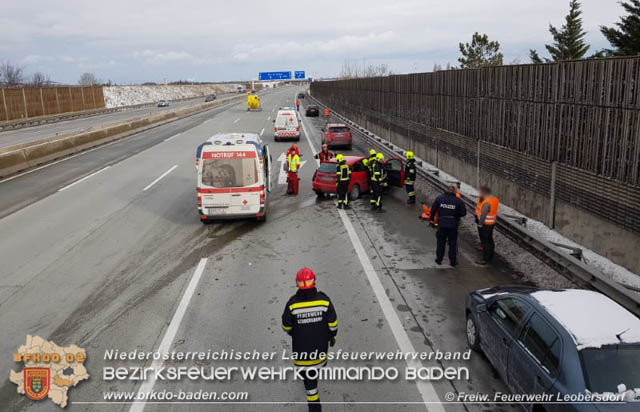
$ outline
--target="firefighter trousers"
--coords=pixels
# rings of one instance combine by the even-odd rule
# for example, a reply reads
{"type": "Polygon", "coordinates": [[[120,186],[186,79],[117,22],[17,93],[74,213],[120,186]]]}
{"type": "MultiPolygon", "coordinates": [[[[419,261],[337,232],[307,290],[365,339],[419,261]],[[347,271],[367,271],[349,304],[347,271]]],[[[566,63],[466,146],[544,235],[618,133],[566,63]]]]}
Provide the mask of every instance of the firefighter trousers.
{"type": "Polygon", "coordinates": [[[308,406],[308,412],[321,412],[321,405],[319,397],[318,384],[318,380],[316,375],[314,380],[308,377],[306,373],[307,372],[303,372],[304,376],[304,384],[308,406]]]}
{"type": "Polygon", "coordinates": [[[381,209],[382,207],[382,187],[380,183],[381,182],[373,181],[372,180],[371,185],[372,194],[370,200],[372,208],[377,209],[381,209]]]}
{"type": "Polygon", "coordinates": [[[405,186],[408,197],[409,204],[410,203],[415,203],[416,194],[415,192],[415,188],[413,183],[406,183],[405,181],[405,186]]]}
{"type": "Polygon", "coordinates": [[[338,183],[337,188],[337,194],[338,206],[347,206],[348,204],[348,189],[349,183],[348,181],[343,183],[342,182],[338,183]]]}

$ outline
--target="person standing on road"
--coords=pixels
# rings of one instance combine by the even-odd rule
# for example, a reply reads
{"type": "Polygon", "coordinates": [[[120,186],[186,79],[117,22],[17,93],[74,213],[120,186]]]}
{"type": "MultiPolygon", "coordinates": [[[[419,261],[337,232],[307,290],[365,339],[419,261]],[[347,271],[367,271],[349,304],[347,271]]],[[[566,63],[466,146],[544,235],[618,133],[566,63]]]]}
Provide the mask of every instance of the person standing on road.
{"type": "Polygon", "coordinates": [[[383,193],[386,193],[388,190],[388,175],[382,152],[380,152],[376,154],[376,161],[381,167],[381,188],[383,193]]]}
{"type": "Polygon", "coordinates": [[[336,311],[329,297],[316,289],[315,275],[311,269],[305,267],[299,270],[296,276],[298,290],[296,294],[289,299],[282,315],[282,329],[292,337],[292,353],[296,367],[302,368],[309,412],[321,412],[321,407],[318,388],[318,379],[312,375],[317,369],[326,365],[328,346],[333,347],[336,343],[338,328],[338,323],[336,311]]]}
{"type": "Polygon", "coordinates": [[[432,225],[436,212],[439,217],[439,225],[436,234],[437,241],[436,260],[436,264],[441,265],[444,257],[446,243],[449,242],[449,262],[452,267],[457,266],[457,244],[458,228],[460,219],[466,215],[466,208],[462,200],[456,196],[457,190],[456,184],[449,186],[447,193],[437,197],[431,209],[431,221],[432,225]]]}
{"type": "Polygon", "coordinates": [[[289,150],[287,158],[288,162],[288,173],[287,180],[288,185],[287,194],[298,195],[299,183],[298,173],[300,166],[300,159],[298,146],[294,144],[289,150]]]}
{"type": "Polygon", "coordinates": [[[370,189],[370,194],[372,198],[371,202],[373,203],[373,190],[371,182],[371,178],[373,174],[373,166],[375,165],[376,155],[376,150],[374,149],[370,149],[369,153],[369,157],[368,159],[364,159],[363,162],[367,168],[368,173],[367,176],[368,181],[368,185],[370,189]],[[364,160],[368,160],[365,164],[364,160]]]}
{"type": "Polygon", "coordinates": [[[329,108],[327,107],[325,107],[324,111],[324,115],[326,122],[328,122],[331,112],[329,108]]]}
{"type": "Polygon", "coordinates": [[[325,163],[327,162],[333,158],[333,153],[328,150],[328,145],[323,143],[321,152],[317,153],[314,157],[314,158],[319,159],[320,163],[325,163]]]}
{"type": "Polygon", "coordinates": [[[298,100],[296,100],[296,110],[299,111],[300,101],[298,100]]]}
{"type": "Polygon", "coordinates": [[[336,172],[337,195],[338,201],[337,209],[350,209],[348,202],[349,195],[348,190],[351,178],[351,171],[347,163],[342,154],[338,154],[336,158],[338,165],[336,172]]]}
{"type": "Polygon", "coordinates": [[[385,173],[384,166],[384,157],[382,153],[377,153],[376,157],[373,163],[371,179],[372,196],[371,199],[371,210],[378,210],[378,212],[383,212],[382,205],[382,201],[383,181],[385,173]]]}
{"type": "Polygon", "coordinates": [[[499,207],[499,201],[497,197],[493,196],[489,187],[485,186],[480,188],[478,202],[476,207],[475,220],[478,228],[478,232],[482,246],[483,254],[483,261],[475,262],[481,265],[487,265],[493,260],[495,248],[495,244],[493,238],[493,232],[497,219],[497,215],[499,207]]]}
{"type": "Polygon", "coordinates": [[[405,186],[408,198],[407,200],[407,204],[415,204],[416,200],[415,186],[416,174],[416,167],[414,155],[413,151],[407,151],[406,154],[405,177],[405,186]]]}

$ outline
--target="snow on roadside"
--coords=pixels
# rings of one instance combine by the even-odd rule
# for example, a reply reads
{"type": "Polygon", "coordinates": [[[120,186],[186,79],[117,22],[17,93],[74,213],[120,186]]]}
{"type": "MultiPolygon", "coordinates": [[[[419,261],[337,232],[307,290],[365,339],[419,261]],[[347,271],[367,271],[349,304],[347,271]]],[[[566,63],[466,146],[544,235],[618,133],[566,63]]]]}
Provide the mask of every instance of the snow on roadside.
{"type": "Polygon", "coordinates": [[[202,97],[214,93],[218,94],[234,92],[239,84],[209,84],[207,85],[165,85],[143,86],[105,86],[103,90],[106,107],[110,108],[135,105],[156,102],[160,100],[176,100],[180,99],[202,97]]]}
{"type": "MultiPolygon", "coordinates": [[[[575,242],[556,231],[550,228],[541,222],[527,217],[527,221],[526,229],[539,237],[548,241],[582,249],[583,259],[585,263],[594,267],[610,278],[619,283],[640,289],[640,276],[619,265],[589,249],[575,242]]],[[[419,159],[427,168],[438,170],[440,178],[447,181],[456,182],[461,181],[457,178],[450,175],[421,159],[419,159]]],[[[461,182],[460,192],[471,197],[478,197],[478,192],[474,187],[466,183],[461,182]]],[[[526,217],[526,216],[514,209],[502,203],[500,205],[500,214],[507,214],[520,217],[526,217]]],[[[568,250],[560,249],[564,253],[568,254],[568,250]]]]}

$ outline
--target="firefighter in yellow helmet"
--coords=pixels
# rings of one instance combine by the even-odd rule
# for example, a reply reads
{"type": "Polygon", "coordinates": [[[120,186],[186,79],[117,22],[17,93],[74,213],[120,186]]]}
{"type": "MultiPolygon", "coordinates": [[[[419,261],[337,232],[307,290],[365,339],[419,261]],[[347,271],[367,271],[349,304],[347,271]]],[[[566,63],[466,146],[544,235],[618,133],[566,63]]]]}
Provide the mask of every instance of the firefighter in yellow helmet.
{"type": "Polygon", "coordinates": [[[371,206],[372,210],[376,210],[379,212],[383,212],[382,205],[382,201],[383,183],[386,178],[386,171],[384,167],[384,157],[382,153],[377,153],[376,156],[372,170],[371,181],[372,195],[371,202],[371,206]]]}
{"type": "Polygon", "coordinates": [[[339,154],[335,157],[338,164],[336,171],[336,177],[337,193],[338,203],[337,207],[340,209],[350,209],[348,202],[349,195],[348,190],[351,178],[351,171],[347,163],[342,154],[339,154]]]}
{"type": "Polygon", "coordinates": [[[416,165],[413,151],[407,151],[405,155],[406,156],[405,173],[405,186],[408,198],[407,199],[407,204],[415,204],[416,200],[415,186],[416,174],[416,165]]]}

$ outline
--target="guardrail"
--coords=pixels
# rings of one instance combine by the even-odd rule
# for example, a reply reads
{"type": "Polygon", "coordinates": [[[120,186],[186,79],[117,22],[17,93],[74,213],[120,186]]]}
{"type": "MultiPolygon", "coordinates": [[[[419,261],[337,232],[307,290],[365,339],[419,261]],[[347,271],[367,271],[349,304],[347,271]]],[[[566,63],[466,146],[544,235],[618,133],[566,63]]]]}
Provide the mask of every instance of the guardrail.
{"type": "MultiPolygon", "coordinates": [[[[500,232],[565,277],[581,286],[595,289],[610,297],[640,318],[640,295],[633,287],[634,293],[626,287],[610,279],[597,269],[589,266],[574,256],[561,251],[565,246],[554,244],[528,231],[518,223],[518,219],[513,219],[499,212],[496,228],[500,232]]],[[[381,149],[387,153],[404,154],[405,150],[383,138],[372,133],[339,113],[332,111],[332,114],[351,126],[353,131],[358,133],[379,150],[381,149]]],[[[422,165],[422,160],[416,159],[418,175],[425,179],[429,184],[444,192],[451,183],[440,178],[437,170],[429,169],[422,165]]],[[[461,193],[462,198],[469,209],[475,210],[476,200],[466,195],[461,193]]],[[[327,107],[322,102],[310,96],[320,107],[327,107]]]]}

